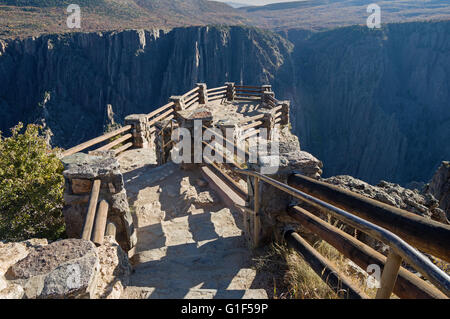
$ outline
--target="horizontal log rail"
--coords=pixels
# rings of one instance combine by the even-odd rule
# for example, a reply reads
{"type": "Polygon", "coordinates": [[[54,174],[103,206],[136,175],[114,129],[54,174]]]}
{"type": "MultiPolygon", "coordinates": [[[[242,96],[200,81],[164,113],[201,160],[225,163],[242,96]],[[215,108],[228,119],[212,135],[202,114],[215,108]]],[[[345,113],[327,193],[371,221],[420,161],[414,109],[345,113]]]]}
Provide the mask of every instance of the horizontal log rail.
{"type": "Polygon", "coordinates": [[[170,115],[170,114],[174,112],[174,109],[169,109],[169,110],[152,119],[152,120],[148,122],[148,125],[151,126],[155,124],[155,123],[164,119],[170,115]]]}
{"type": "Polygon", "coordinates": [[[346,276],[339,272],[337,268],[333,264],[314,249],[309,243],[296,233],[292,231],[285,232],[285,239],[290,247],[295,249],[303,258],[323,281],[339,296],[343,297],[345,299],[368,299],[368,296],[358,289],[346,276]]]}
{"type": "Polygon", "coordinates": [[[210,93],[208,91],[208,97],[211,97],[219,95],[226,95],[227,91],[228,90],[221,90],[223,91],[219,91],[210,93]]]}
{"type": "Polygon", "coordinates": [[[237,89],[261,89],[261,86],[257,86],[241,85],[235,85],[234,87],[237,89]]]}
{"type": "Polygon", "coordinates": [[[245,131],[252,128],[258,127],[264,124],[263,123],[262,121],[256,121],[241,127],[241,130],[244,131],[245,131]]]}
{"type": "Polygon", "coordinates": [[[227,86],[222,86],[220,87],[212,88],[207,90],[208,93],[212,92],[219,91],[226,89],[227,89],[227,86]]]}
{"type": "Polygon", "coordinates": [[[253,97],[245,96],[235,96],[234,99],[236,100],[251,101],[260,102],[260,100],[262,99],[253,97]]]}
{"type": "Polygon", "coordinates": [[[109,150],[123,142],[124,142],[132,138],[134,136],[130,133],[125,135],[99,148],[93,151],[94,152],[106,151],[109,150]]]}
{"type": "Polygon", "coordinates": [[[224,178],[224,182],[234,190],[235,190],[238,196],[245,200],[247,199],[248,195],[247,191],[238,183],[230,176],[216,164],[213,160],[208,158],[209,157],[204,156],[205,161],[209,164],[224,178]]]}
{"type": "Polygon", "coordinates": [[[94,145],[102,142],[118,135],[129,131],[132,129],[132,125],[128,125],[121,128],[105,134],[101,136],[95,138],[78,145],[70,149],[63,152],[62,157],[70,156],[71,155],[77,153],[90,147],[94,145]]]}
{"type": "Polygon", "coordinates": [[[267,104],[272,107],[272,109],[276,107],[276,103],[272,102],[274,101],[269,100],[268,99],[267,104]]]}
{"type": "Polygon", "coordinates": [[[199,87],[196,87],[191,90],[182,95],[183,99],[184,98],[192,94],[197,92],[199,89],[199,87]]]}
{"type": "Polygon", "coordinates": [[[314,196],[382,227],[398,235],[403,238],[408,242],[423,251],[450,262],[450,226],[422,217],[401,209],[394,207],[327,183],[315,180],[304,176],[300,174],[292,174],[288,180],[288,184],[297,189],[308,193],[314,196]]]}
{"type": "Polygon", "coordinates": [[[237,89],[235,90],[237,94],[239,92],[246,93],[257,93],[258,95],[262,94],[263,91],[262,90],[258,90],[242,89],[237,89]]]}
{"type": "Polygon", "coordinates": [[[251,117],[247,117],[240,121],[239,124],[245,124],[249,122],[258,120],[263,119],[265,115],[263,114],[258,114],[260,115],[256,115],[251,117]]]}
{"type": "MultiPolygon", "coordinates": [[[[328,223],[312,213],[298,206],[292,206],[288,211],[289,216],[293,218],[308,230],[317,235],[322,239],[334,247],[347,258],[352,261],[364,270],[366,270],[368,266],[373,264],[379,265],[382,270],[386,261],[386,257],[374,249],[358,240],[352,236],[328,223]]],[[[418,299],[446,299],[447,297],[435,287],[421,279],[401,266],[393,291],[399,298],[418,299]]]]}
{"type": "Polygon", "coordinates": [[[236,93],[236,95],[235,93],[236,97],[261,97],[261,94],[251,93],[236,93]]]}
{"type": "Polygon", "coordinates": [[[260,133],[260,130],[258,129],[251,129],[249,130],[242,135],[240,137],[241,140],[244,140],[249,138],[260,133]]]}
{"type": "Polygon", "coordinates": [[[209,148],[213,150],[217,153],[224,159],[226,160],[227,164],[231,164],[235,167],[240,169],[239,163],[238,165],[235,161],[235,160],[229,157],[220,150],[217,149],[217,148],[206,141],[202,141],[202,142],[205,146],[203,147],[208,148],[209,148]]]}
{"type": "Polygon", "coordinates": [[[222,99],[226,99],[226,95],[224,94],[220,94],[222,95],[211,96],[213,97],[208,97],[208,101],[213,101],[222,99]]]}
{"type": "Polygon", "coordinates": [[[275,97],[271,95],[267,95],[268,99],[273,102],[276,103],[278,103],[278,101],[275,97]]]}
{"type": "MultiPolygon", "coordinates": [[[[245,158],[244,161],[247,161],[250,157],[250,155],[247,150],[237,145],[235,142],[228,139],[224,136],[222,134],[221,138],[226,144],[231,145],[232,145],[236,155],[237,153],[239,156],[239,153],[243,154],[245,158]]],[[[212,130],[211,129],[211,128],[204,125],[203,124],[203,128],[206,130],[208,130],[212,133],[215,134],[216,132],[212,130]]]]}
{"type": "Polygon", "coordinates": [[[118,148],[113,152],[115,152],[115,156],[116,156],[128,149],[132,147],[133,145],[133,143],[131,142],[128,143],[118,148]]]}
{"type": "Polygon", "coordinates": [[[197,93],[194,94],[185,98],[184,99],[184,103],[186,104],[195,99],[198,99],[199,98],[199,94],[197,93]]]}
{"type": "Polygon", "coordinates": [[[253,171],[236,169],[239,173],[257,178],[281,190],[292,196],[320,209],[324,210],[339,220],[351,226],[388,245],[395,254],[399,256],[418,271],[447,296],[450,296],[450,277],[435,265],[425,256],[398,236],[388,230],[385,229],[359,217],[349,213],[324,201],[314,197],[308,194],[262,174],[253,171]]]}
{"type": "Polygon", "coordinates": [[[271,109],[271,112],[274,113],[282,109],[282,105],[279,105],[271,109]]]}
{"type": "Polygon", "coordinates": [[[158,114],[167,109],[171,107],[173,107],[176,105],[172,102],[169,103],[153,111],[146,116],[147,120],[148,120],[158,114]]]}
{"type": "Polygon", "coordinates": [[[274,118],[277,119],[277,118],[281,118],[282,114],[282,112],[278,112],[274,114],[274,118]]]}
{"type": "Polygon", "coordinates": [[[196,98],[185,104],[186,108],[188,108],[193,105],[199,101],[199,97],[196,97],[196,98]]]}

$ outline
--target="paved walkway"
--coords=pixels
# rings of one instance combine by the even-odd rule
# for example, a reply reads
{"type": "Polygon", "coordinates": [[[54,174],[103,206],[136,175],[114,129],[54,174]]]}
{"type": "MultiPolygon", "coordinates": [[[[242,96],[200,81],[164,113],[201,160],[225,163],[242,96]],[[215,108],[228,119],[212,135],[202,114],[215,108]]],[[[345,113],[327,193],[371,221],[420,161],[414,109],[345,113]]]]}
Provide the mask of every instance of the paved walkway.
{"type": "Polygon", "coordinates": [[[130,285],[124,291],[123,298],[268,298],[265,288],[270,278],[252,268],[251,252],[247,247],[242,231],[242,222],[240,216],[223,205],[221,201],[200,176],[200,171],[183,171],[176,165],[171,163],[158,167],[153,166],[154,156],[148,151],[140,149],[127,152],[120,160],[130,204],[133,208],[138,241],[135,255],[132,260],[135,266],[135,271],[131,277],[130,285]]]}

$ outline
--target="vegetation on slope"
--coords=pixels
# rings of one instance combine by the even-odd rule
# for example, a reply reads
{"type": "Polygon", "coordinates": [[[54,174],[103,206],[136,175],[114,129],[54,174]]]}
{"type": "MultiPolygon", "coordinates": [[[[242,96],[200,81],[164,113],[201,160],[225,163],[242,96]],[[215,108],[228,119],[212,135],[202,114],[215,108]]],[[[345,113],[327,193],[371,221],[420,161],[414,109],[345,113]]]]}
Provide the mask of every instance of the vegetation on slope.
{"type": "Polygon", "coordinates": [[[0,38],[8,38],[34,36],[50,33],[85,32],[131,29],[152,28],[171,29],[169,28],[191,25],[224,24],[243,24],[246,20],[243,14],[225,4],[204,0],[80,0],[75,3],[81,7],[81,29],[69,29],[65,23],[69,14],[66,10],[67,6],[74,2],[67,0],[0,0],[0,38]]]}
{"type": "Polygon", "coordinates": [[[41,126],[31,124],[22,132],[23,125],[20,123],[11,130],[12,134],[9,138],[2,137],[0,131],[0,240],[15,241],[20,241],[32,238],[46,238],[53,240],[60,238],[64,232],[64,220],[62,214],[64,183],[64,179],[62,175],[63,167],[61,162],[56,155],[56,151],[49,148],[41,126]]]}
{"type": "MultiPolygon", "coordinates": [[[[294,28],[320,30],[352,25],[365,25],[368,17],[371,13],[367,13],[367,6],[372,2],[360,0],[306,0],[281,3],[276,3],[263,6],[258,6],[242,7],[237,9],[254,21],[255,26],[280,30],[294,28]]],[[[420,0],[380,0],[375,3],[381,7],[381,23],[421,21],[432,19],[450,19],[450,7],[445,1],[433,0],[426,1],[420,0]]]]}

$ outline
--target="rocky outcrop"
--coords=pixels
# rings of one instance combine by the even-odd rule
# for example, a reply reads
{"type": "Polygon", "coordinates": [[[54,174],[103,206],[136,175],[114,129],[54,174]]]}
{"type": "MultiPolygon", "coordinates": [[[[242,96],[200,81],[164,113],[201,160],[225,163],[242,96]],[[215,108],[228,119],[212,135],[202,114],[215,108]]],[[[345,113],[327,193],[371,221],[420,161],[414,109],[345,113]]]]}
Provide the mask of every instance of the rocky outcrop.
{"type": "Polygon", "coordinates": [[[97,249],[100,264],[99,279],[97,283],[96,290],[94,294],[94,298],[103,299],[119,299],[126,285],[128,284],[132,269],[129,263],[127,254],[122,250],[113,237],[107,235],[104,240],[104,244],[97,249]]]}
{"type": "Polygon", "coordinates": [[[290,46],[288,42],[276,34],[266,33],[251,28],[231,27],[192,27],[175,29],[170,32],[156,30],[146,31],[132,31],[61,35],[50,35],[22,40],[5,40],[1,46],[5,48],[0,57],[0,115],[0,130],[6,132],[19,121],[30,122],[43,118],[54,135],[53,144],[68,148],[101,134],[108,118],[108,104],[111,105],[117,119],[123,124],[123,119],[130,114],[148,113],[167,102],[170,96],[189,91],[198,82],[204,82],[211,86],[220,86],[228,79],[249,83],[267,83],[272,81],[277,69],[281,66],[290,46]],[[236,56],[249,58],[235,60],[236,56]],[[16,94],[12,92],[27,92],[27,94],[16,94]]]}
{"type": "Polygon", "coordinates": [[[18,243],[0,243],[0,299],[37,299],[100,298],[118,298],[123,290],[123,286],[127,284],[131,269],[127,255],[113,239],[107,237],[105,244],[97,248],[92,242],[79,239],[70,239],[58,241],[48,244],[46,240],[36,239],[18,243]]]}
{"type": "MultiPolygon", "coordinates": [[[[10,266],[4,277],[11,283],[22,287],[24,292],[23,297],[29,299],[42,299],[81,298],[90,298],[94,293],[99,267],[98,255],[94,244],[88,241],[72,239],[55,242],[48,245],[44,244],[26,250],[26,256],[10,266]]],[[[2,247],[8,252],[10,243],[2,247]]],[[[25,246],[22,243],[11,244],[13,245],[20,245],[25,246]]]]}
{"type": "Polygon", "coordinates": [[[439,202],[439,206],[446,214],[448,219],[450,219],[450,162],[444,161],[434,175],[431,181],[425,190],[435,197],[439,202]]]}
{"type": "Polygon", "coordinates": [[[82,230],[88,209],[89,201],[89,197],[95,180],[100,180],[101,182],[99,197],[99,201],[105,200],[109,203],[108,218],[108,222],[112,223],[116,226],[117,232],[116,237],[122,248],[127,251],[134,247],[136,240],[136,235],[130,210],[126,191],[124,185],[123,176],[121,172],[119,163],[112,153],[108,152],[103,152],[96,155],[88,155],[83,153],[79,153],[68,156],[63,159],[65,169],[63,173],[66,182],[64,195],[65,203],[63,210],[66,226],[66,232],[69,237],[74,238],[81,238],[82,230]]]}
{"type": "Polygon", "coordinates": [[[439,208],[439,202],[430,194],[422,193],[417,190],[412,190],[404,188],[397,184],[381,181],[378,185],[374,186],[353,177],[345,175],[328,178],[323,180],[329,183],[354,192],[379,201],[408,211],[426,218],[430,218],[440,222],[450,224],[443,210],[439,208]]]}

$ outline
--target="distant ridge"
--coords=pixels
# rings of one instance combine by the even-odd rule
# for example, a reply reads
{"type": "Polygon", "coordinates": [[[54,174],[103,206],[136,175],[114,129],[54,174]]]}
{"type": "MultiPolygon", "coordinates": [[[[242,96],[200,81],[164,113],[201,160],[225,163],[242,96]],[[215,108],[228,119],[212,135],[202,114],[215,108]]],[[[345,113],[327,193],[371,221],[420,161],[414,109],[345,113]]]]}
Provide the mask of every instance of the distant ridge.
{"type": "Polygon", "coordinates": [[[76,0],[0,0],[0,38],[7,38],[35,36],[45,33],[87,32],[144,28],[148,29],[152,28],[167,29],[186,26],[198,26],[212,24],[229,24],[236,25],[249,24],[245,14],[224,3],[205,0],[76,0]],[[82,12],[81,29],[68,29],[66,25],[67,14],[66,7],[73,3],[80,5],[82,12]]]}
{"type": "MultiPolygon", "coordinates": [[[[278,30],[283,30],[295,28],[314,30],[321,30],[352,25],[360,25],[365,24],[368,16],[367,7],[371,2],[363,0],[306,0],[300,1],[277,3],[261,6],[249,6],[237,8],[240,11],[253,21],[256,26],[278,30]]],[[[402,1],[394,0],[381,0],[374,2],[381,7],[382,19],[382,23],[407,22],[433,20],[450,20],[450,6],[448,2],[436,0],[425,1],[421,0],[406,0],[402,1]]]]}

